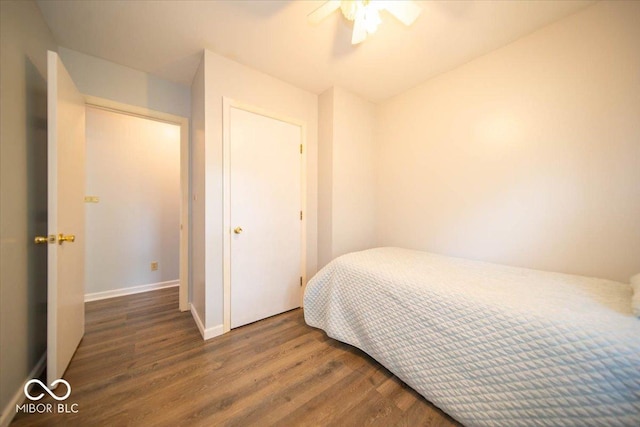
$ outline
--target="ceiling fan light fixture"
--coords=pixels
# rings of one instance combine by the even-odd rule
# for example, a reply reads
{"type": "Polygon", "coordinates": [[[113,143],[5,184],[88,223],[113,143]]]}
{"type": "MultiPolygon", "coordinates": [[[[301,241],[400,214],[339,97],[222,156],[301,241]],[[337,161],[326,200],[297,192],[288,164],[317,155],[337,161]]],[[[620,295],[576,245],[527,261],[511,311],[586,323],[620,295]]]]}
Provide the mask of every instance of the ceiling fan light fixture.
{"type": "Polygon", "coordinates": [[[356,15],[359,8],[358,5],[359,1],[353,0],[342,0],[340,3],[340,8],[345,18],[350,21],[354,21],[356,19],[356,15]]]}
{"type": "Polygon", "coordinates": [[[372,34],[376,32],[381,22],[381,20],[378,9],[370,3],[367,5],[361,8],[362,14],[362,18],[364,26],[368,34],[372,34]]]}
{"type": "Polygon", "coordinates": [[[378,28],[381,22],[378,5],[376,2],[368,0],[342,0],[340,3],[340,8],[345,18],[350,21],[360,21],[368,34],[373,34],[378,28]]]}
{"type": "Polygon", "coordinates": [[[367,36],[376,32],[381,22],[380,11],[386,11],[407,26],[411,25],[421,13],[421,7],[417,4],[415,0],[328,0],[315,10],[308,15],[309,22],[316,24],[333,12],[339,8],[346,19],[353,22],[352,44],[358,44],[365,40],[367,36]]]}

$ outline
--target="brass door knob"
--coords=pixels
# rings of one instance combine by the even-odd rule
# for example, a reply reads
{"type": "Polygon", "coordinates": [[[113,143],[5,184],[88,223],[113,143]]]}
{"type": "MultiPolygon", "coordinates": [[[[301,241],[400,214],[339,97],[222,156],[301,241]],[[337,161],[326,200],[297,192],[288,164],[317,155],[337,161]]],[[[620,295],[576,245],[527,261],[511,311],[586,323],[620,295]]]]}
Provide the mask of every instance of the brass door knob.
{"type": "Polygon", "coordinates": [[[71,243],[75,241],[75,235],[65,235],[61,233],[59,234],[58,235],[58,242],[61,246],[63,242],[71,242],[71,243]]]}
{"type": "MultiPolygon", "coordinates": [[[[34,243],[37,244],[45,244],[49,242],[49,237],[45,236],[36,236],[34,239],[34,243]]],[[[55,241],[55,237],[53,237],[54,242],[55,241]]]]}
{"type": "Polygon", "coordinates": [[[235,234],[241,234],[243,231],[244,230],[240,227],[237,227],[233,230],[235,234]]]}

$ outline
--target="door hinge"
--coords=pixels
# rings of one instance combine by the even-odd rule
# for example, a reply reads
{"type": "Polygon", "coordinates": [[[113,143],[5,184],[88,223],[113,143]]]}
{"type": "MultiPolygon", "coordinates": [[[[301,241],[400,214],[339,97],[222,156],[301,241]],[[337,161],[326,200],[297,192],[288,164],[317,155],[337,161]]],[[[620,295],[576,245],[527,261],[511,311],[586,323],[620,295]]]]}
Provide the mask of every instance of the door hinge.
{"type": "Polygon", "coordinates": [[[303,211],[300,211],[300,220],[304,219],[303,218],[303,211]]]}
{"type": "Polygon", "coordinates": [[[303,146],[304,145],[300,144],[300,154],[304,153],[303,152],[303,146]]]}
{"type": "Polygon", "coordinates": [[[303,284],[303,279],[301,275],[300,280],[300,285],[302,288],[303,284]]]}

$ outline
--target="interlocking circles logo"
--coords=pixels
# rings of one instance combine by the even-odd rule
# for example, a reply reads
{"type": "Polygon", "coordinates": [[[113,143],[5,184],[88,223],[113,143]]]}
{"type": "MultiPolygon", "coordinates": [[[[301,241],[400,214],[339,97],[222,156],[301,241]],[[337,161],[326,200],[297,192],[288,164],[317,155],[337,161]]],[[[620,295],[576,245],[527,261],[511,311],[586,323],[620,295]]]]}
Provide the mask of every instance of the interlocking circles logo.
{"type": "Polygon", "coordinates": [[[32,379],[27,382],[24,387],[24,393],[26,398],[34,402],[41,400],[47,394],[59,403],[24,403],[20,405],[16,405],[16,412],[31,413],[29,414],[38,413],[78,413],[78,403],[60,403],[68,399],[71,394],[71,385],[65,379],[58,379],[52,382],[49,387],[38,379],[32,379]],[[32,388],[33,385],[39,385],[43,392],[36,394],[32,388]],[[53,390],[57,389],[59,385],[63,385],[59,391],[65,391],[65,393],[60,395],[55,393],[53,390]]]}
{"type": "Polygon", "coordinates": [[[64,379],[60,379],[56,380],[51,383],[51,389],[47,387],[44,383],[37,379],[32,379],[25,384],[24,389],[24,393],[27,398],[33,401],[38,401],[44,397],[44,393],[40,393],[40,394],[36,396],[32,396],[29,389],[32,384],[38,384],[54,399],[58,401],[62,401],[67,399],[71,393],[71,387],[69,383],[64,379]],[[62,396],[58,396],[51,390],[56,388],[58,384],[64,384],[66,387],[66,393],[62,396]]]}

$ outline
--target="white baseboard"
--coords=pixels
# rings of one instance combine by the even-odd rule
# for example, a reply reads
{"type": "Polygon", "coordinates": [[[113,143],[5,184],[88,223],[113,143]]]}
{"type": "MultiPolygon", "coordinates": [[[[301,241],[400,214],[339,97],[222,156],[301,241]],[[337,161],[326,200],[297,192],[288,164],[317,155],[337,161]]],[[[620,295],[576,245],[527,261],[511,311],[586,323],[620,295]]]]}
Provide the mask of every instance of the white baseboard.
{"type": "Polygon", "coordinates": [[[204,325],[199,316],[193,304],[190,304],[191,310],[192,315],[204,340],[207,340],[219,336],[223,334],[223,325],[217,325],[213,327],[206,329],[205,330],[204,325]]]}
{"type": "Polygon", "coordinates": [[[4,407],[0,419],[0,427],[8,427],[16,414],[16,406],[22,404],[26,397],[24,393],[24,387],[28,381],[35,378],[39,378],[46,367],[46,351],[41,357],[27,377],[20,388],[16,392],[5,408],[4,407]]]}
{"type": "Polygon", "coordinates": [[[179,286],[179,280],[171,280],[173,281],[168,281],[137,286],[117,289],[108,291],[85,294],[85,302],[93,301],[117,297],[140,293],[171,287],[179,286]]]}

